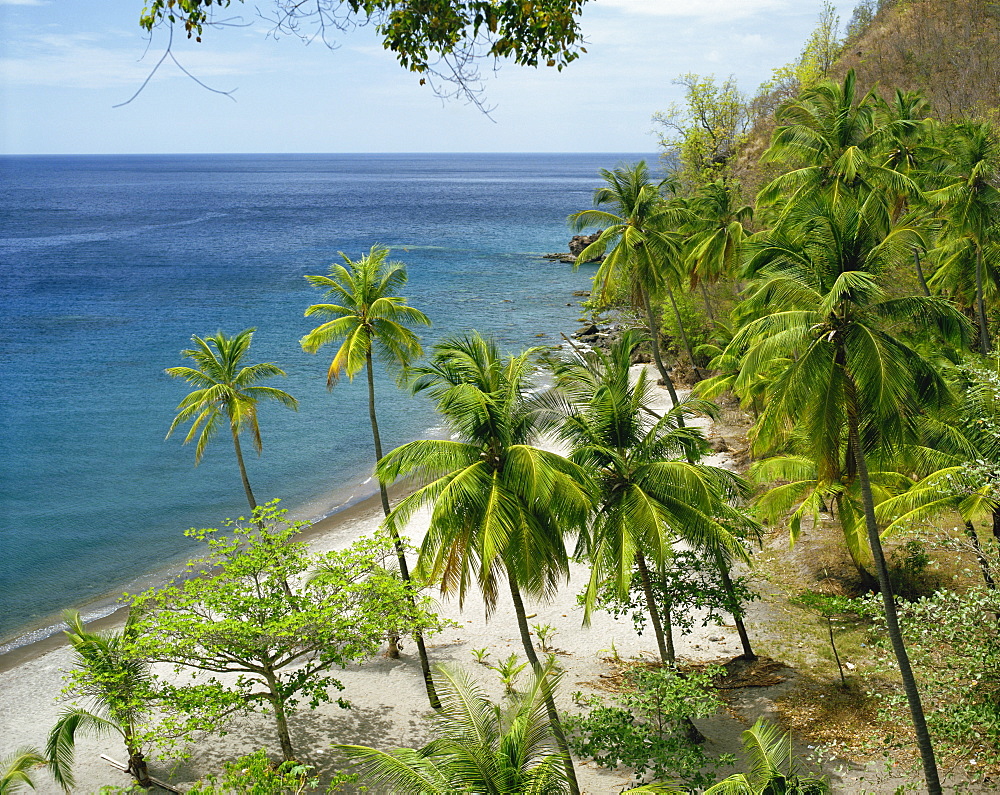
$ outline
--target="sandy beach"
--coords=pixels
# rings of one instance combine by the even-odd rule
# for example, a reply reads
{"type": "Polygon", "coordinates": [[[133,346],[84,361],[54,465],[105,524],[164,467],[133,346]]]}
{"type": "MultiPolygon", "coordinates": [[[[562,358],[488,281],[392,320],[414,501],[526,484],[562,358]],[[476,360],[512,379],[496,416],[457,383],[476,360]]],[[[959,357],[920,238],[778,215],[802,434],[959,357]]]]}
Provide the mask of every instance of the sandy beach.
{"type": "MultiPolygon", "coordinates": [[[[332,703],[294,713],[290,723],[293,740],[300,758],[317,766],[319,773],[339,767],[329,745],[346,742],[382,747],[417,746],[429,740],[427,717],[430,713],[413,644],[408,643],[397,661],[381,657],[337,673],[345,686],[342,696],[353,704],[347,711],[332,703]]],[[[550,603],[527,605],[532,623],[556,627],[553,643],[565,672],[558,698],[560,709],[575,711],[571,696],[574,691],[595,692],[594,684],[608,671],[607,658],[614,650],[623,657],[655,657],[655,642],[650,632],[638,638],[629,619],[615,620],[604,613],[595,613],[590,627],[582,627],[582,610],[575,601],[589,574],[585,566],[573,564],[570,580],[550,603]]],[[[25,745],[44,747],[46,735],[62,708],[56,700],[62,686],[62,675],[71,663],[70,649],[54,640],[18,651],[19,659],[0,673],[0,758],[25,745]]],[[[496,672],[476,662],[470,650],[487,648],[494,663],[514,653],[523,658],[512,607],[503,598],[487,622],[481,598],[472,593],[461,611],[456,599],[439,600],[440,613],[458,624],[427,641],[431,662],[462,666],[473,673],[497,699],[503,690],[496,672]]],[[[226,735],[201,737],[187,761],[151,760],[150,772],[181,789],[204,774],[219,771],[222,763],[264,746],[274,755],[278,744],[270,716],[258,715],[231,724],[226,735]]],[[[81,739],[77,747],[76,792],[91,793],[105,785],[127,786],[131,779],[100,758],[101,753],[120,760],[126,757],[119,738],[81,739]]],[[[310,531],[309,545],[317,551],[341,548],[359,536],[375,531],[383,518],[377,504],[368,502],[334,516],[310,531]]],[[[687,660],[727,661],[741,652],[734,627],[701,626],[697,621],[693,633],[676,638],[678,656],[687,660]]],[[[616,793],[632,780],[628,770],[608,771],[579,759],[578,775],[584,793],[616,793]]],[[[732,718],[722,715],[708,720],[709,754],[736,750],[741,725],[732,718]]],[[[418,542],[427,527],[427,513],[417,515],[407,529],[411,539],[418,542]]],[[[46,773],[38,772],[36,786],[39,793],[61,792],[46,773]]],[[[726,453],[713,455],[708,463],[724,466],[731,465],[726,453]]],[[[661,409],[670,405],[667,392],[660,389],[661,409]]]]}

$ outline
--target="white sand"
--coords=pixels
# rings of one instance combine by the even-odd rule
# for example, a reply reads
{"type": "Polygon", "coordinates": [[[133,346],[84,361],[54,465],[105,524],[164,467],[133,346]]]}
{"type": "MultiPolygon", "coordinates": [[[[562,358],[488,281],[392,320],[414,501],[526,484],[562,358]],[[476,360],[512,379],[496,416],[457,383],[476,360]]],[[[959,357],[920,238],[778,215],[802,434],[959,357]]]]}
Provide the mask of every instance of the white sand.
{"type": "MultiPolygon", "coordinates": [[[[337,674],[346,687],[342,694],[354,707],[344,711],[333,703],[295,713],[290,720],[292,738],[299,758],[316,763],[321,770],[333,767],[330,744],[344,742],[382,747],[417,746],[429,740],[427,700],[413,643],[408,643],[400,660],[380,658],[337,674]]],[[[582,611],[575,602],[587,579],[587,568],[574,564],[570,581],[550,604],[526,604],[534,624],[550,624],[557,629],[553,642],[565,671],[558,699],[561,710],[574,710],[570,694],[577,690],[592,691],[590,684],[609,669],[603,659],[613,646],[622,657],[657,654],[651,631],[639,639],[628,618],[616,622],[604,613],[595,613],[591,627],[582,628],[582,611]]],[[[23,744],[43,748],[47,732],[56,720],[61,707],[55,700],[62,686],[61,678],[72,657],[64,646],[27,661],[0,675],[0,759],[23,744]]],[[[440,613],[461,625],[427,640],[431,662],[459,665],[472,672],[499,698],[502,690],[497,674],[474,661],[470,650],[487,647],[493,663],[513,653],[524,659],[510,600],[503,597],[487,623],[481,599],[472,593],[461,612],[456,600],[441,602],[440,613]]],[[[151,760],[152,775],[181,785],[209,772],[218,772],[223,762],[264,746],[274,755],[278,745],[271,716],[258,715],[235,724],[226,736],[205,736],[185,763],[151,760]]],[[[76,792],[92,793],[104,785],[127,786],[131,779],[98,758],[103,753],[122,761],[126,754],[117,736],[98,740],[83,737],[77,745],[76,792]]],[[[689,659],[728,659],[741,653],[734,628],[710,626],[702,629],[697,621],[693,633],[675,638],[678,656],[689,659]]],[[[311,543],[319,551],[344,546],[357,536],[375,531],[381,520],[381,512],[377,509],[341,523],[311,543]]],[[[578,770],[582,790],[588,793],[616,793],[631,780],[627,771],[610,772],[581,761],[578,770]]],[[[60,792],[45,772],[36,774],[38,793],[60,792]]],[[[416,516],[407,532],[419,540],[426,528],[427,514],[416,516]]],[[[708,462],[726,466],[725,455],[713,456],[708,462]]],[[[662,390],[661,409],[670,406],[666,391],[662,390]]]]}

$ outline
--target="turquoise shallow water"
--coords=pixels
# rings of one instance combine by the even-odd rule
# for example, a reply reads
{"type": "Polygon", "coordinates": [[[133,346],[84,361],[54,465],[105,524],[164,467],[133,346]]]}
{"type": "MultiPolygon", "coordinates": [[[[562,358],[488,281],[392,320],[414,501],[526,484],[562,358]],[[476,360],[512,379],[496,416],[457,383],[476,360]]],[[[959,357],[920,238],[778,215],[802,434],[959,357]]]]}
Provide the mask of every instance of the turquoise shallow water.
{"type": "MultiPolygon", "coordinates": [[[[300,399],[299,413],[268,405],[261,410],[264,455],[247,457],[250,477],[260,501],[277,496],[302,516],[318,517],[371,492],[371,454],[364,382],[324,389],[328,354],[305,355],[297,340],[316,324],[302,312],[322,297],[301,276],[325,272],[340,250],[356,258],[378,241],[409,266],[408,298],[435,322],[423,341],[471,328],[494,335],[508,348],[559,343],[559,332],[575,327],[579,311],[571,292],[588,287],[587,273],[541,259],[540,254],[567,248],[566,215],[589,206],[599,168],[639,159],[639,155],[225,155],[0,158],[0,601],[0,643],[53,620],[60,609],[118,591],[188,555],[193,547],[181,532],[189,526],[211,526],[246,509],[229,439],[219,435],[196,470],[191,446],[163,438],[186,386],[165,376],[163,368],[179,364],[190,337],[257,326],[251,360],[277,362],[289,375],[276,384],[300,399]]],[[[434,432],[436,420],[429,404],[401,393],[387,375],[378,384],[383,437],[388,447],[434,432]]]]}

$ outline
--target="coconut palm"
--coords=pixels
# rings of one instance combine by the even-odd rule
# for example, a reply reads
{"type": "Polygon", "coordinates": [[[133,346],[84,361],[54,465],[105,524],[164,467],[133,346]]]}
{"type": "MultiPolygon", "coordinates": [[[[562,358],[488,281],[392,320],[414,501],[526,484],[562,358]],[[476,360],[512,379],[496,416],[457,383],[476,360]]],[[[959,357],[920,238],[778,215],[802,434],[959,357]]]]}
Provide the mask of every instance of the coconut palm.
{"type": "Polygon", "coordinates": [[[690,202],[692,221],[687,225],[688,237],[686,247],[688,252],[686,265],[692,287],[701,287],[709,319],[714,323],[715,319],[706,287],[733,275],[740,261],[742,244],[746,234],[744,226],[752,217],[752,207],[738,204],[739,183],[715,181],[701,186],[690,202]]]}
{"type": "Polygon", "coordinates": [[[750,769],[748,773],[735,774],[705,790],[703,795],[772,795],[780,792],[786,795],[824,795],[832,791],[826,779],[800,774],[794,758],[790,733],[782,734],[774,724],[760,717],[753,726],[742,733],[742,742],[750,769]]]}
{"type": "Polygon", "coordinates": [[[721,551],[725,557],[746,558],[743,548],[718,517],[732,513],[725,496],[748,493],[748,486],[738,477],[724,469],[692,463],[708,446],[699,430],[679,426],[680,413],[707,414],[715,408],[701,401],[686,401],[660,417],[649,408],[652,396],[644,369],[633,383],[630,377],[631,355],[642,341],[635,332],[623,335],[607,354],[595,351],[582,360],[564,362],[556,368],[558,383],[564,395],[562,437],[573,447],[572,460],[596,476],[597,493],[594,517],[586,533],[581,534],[577,550],[591,560],[591,577],[585,593],[585,621],[589,619],[599,588],[610,580],[619,596],[626,597],[634,573],[638,571],[661,659],[671,664],[675,661],[669,615],[660,617],[649,568],[663,567],[672,558],[674,541],[681,540],[711,555],[721,551]]]}
{"type": "Polygon", "coordinates": [[[878,284],[881,271],[907,249],[905,229],[883,234],[879,223],[870,217],[882,209],[848,201],[802,200],[789,214],[797,235],[763,235],[753,246],[759,281],[747,303],[759,314],[736,334],[730,348],[743,352],[742,369],[747,379],[777,357],[789,362],[771,385],[757,429],[758,443],[786,434],[793,425],[808,444],[808,453],[818,464],[820,479],[831,481],[834,476],[856,478],[861,492],[865,525],[879,582],[891,640],[912,717],[929,791],[940,794],[936,763],[919,696],[899,627],[876,517],[868,457],[873,454],[886,458],[914,433],[915,421],[927,408],[947,403],[950,390],[934,366],[903,339],[903,330],[943,335],[954,341],[964,336],[965,320],[946,300],[924,297],[889,298],[878,284]]]}
{"type": "MultiPolygon", "coordinates": [[[[326,344],[339,345],[327,372],[327,385],[330,389],[345,373],[350,381],[364,368],[367,376],[369,416],[376,464],[382,458],[383,452],[376,411],[374,364],[376,358],[387,367],[402,371],[423,354],[419,339],[410,326],[431,324],[424,312],[410,306],[398,292],[407,282],[406,269],[402,262],[386,261],[391,250],[374,244],[368,253],[355,262],[341,252],[344,264],[333,264],[327,276],[305,276],[310,283],[325,290],[333,302],[311,305],[304,314],[331,318],[302,338],[301,345],[306,352],[315,353],[326,344]]],[[[415,641],[430,704],[437,707],[430,667],[422,634],[416,632],[415,641]]],[[[411,580],[403,541],[394,527],[390,527],[401,576],[408,584],[411,580]]],[[[384,514],[388,516],[391,509],[385,484],[380,481],[380,498],[384,514]]],[[[390,646],[390,656],[399,656],[394,639],[390,646]]]]}
{"type": "MultiPolygon", "coordinates": [[[[415,370],[414,391],[429,393],[456,439],[418,440],[391,451],[379,463],[376,473],[386,483],[411,474],[427,484],[399,502],[386,521],[389,528],[402,528],[420,506],[431,505],[430,526],[420,548],[419,568],[429,582],[440,582],[442,593],[458,593],[460,605],[473,582],[481,589],[488,616],[495,607],[504,578],[509,589],[525,654],[536,675],[542,672],[527,623],[523,594],[544,599],[568,579],[567,535],[582,528],[590,508],[587,473],[565,457],[532,446],[538,430],[538,414],[531,405],[531,350],[515,356],[502,356],[494,342],[474,333],[444,340],[436,346],[430,363],[415,370]]],[[[578,792],[571,756],[551,694],[546,694],[546,707],[564,761],[570,792],[578,792]]]]}
{"type": "Polygon", "coordinates": [[[35,788],[30,773],[34,769],[47,764],[47,760],[33,748],[27,747],[22,747],[0,760],[0,795],[12,795],[22,787],[35,788]]]}
{"type": "Polygon", "coordinates": [[[297,401],[289,394],[276,388],[258,385],[260,381],[286,373],[272,363],[244,365],[243,360],[247,355],[255,329],[250,328],[230,337],[221,332],[206,338],[192,336],[194,348],[181,351],[182,355],[192,360],[196,366],[170,367],[165,372],[172,377],[182,378],[196,388],[178,404],[178,412],[167,434],[167,439],[180,424],[190,421],[191,426],[184,440],[185,444],[197,438],[195,453],[196,466],[201,460],[206,447],[224,420],[228,421],[243,486],[252,512],[257,505],[247,474],[240,442],[240,435],[248,431],[255,449],[260,455],[262,444],[256,404],[262,400],[274,400],[292,409],[297,409],[297,401]]]}
{"type": "Polygon", "coordinates": [[[984,355],[990,352],[991,344],[986,307],[986,291],[995,297],[1000,281],[1000,154],[1000,139],[990,123],[969,123],[957,124],[948,142],[950,184],[930,193],[929,198],[941,207],[946,217],[944,255],[940,269],[930,281],[947,290],[958,297],[973,292],[979,333],[979,349],[984,355]]]}
{"type": "Polygon", "coordinates": [[[353,745],[336,745],[359,765],[361,780],[386,793],[421,793],[425,795],[452,795],[458,793],[553,795],[569,792],[562,754],[558,751],[546,711],[546,694],[556,686],[559,678],[549,662],[540,675],[533,675],[527,689],[510,694],[502,706],[490,701],[476,683],[464,672],[437,666],[435,678],[442,705],[441,710],[433,716],[434,739],[421,749],[402,748],[388,751],[353,745]]]}
{"type": "Polygon", "coordinates": [[[889,196],[919,196],[919,189],[910,177],[886,164],[881,154],[886,134],[880,127],[876,111],[876,95],[873,90],[858,99],[855,73],[850,69],[842,83],[824,81],[804,92],[777,112],[778,126],[773,135],[771,144],[762,157],[762,162],[789,163],[793,167],[777,177],[757,194],[758,207],[783,200],[786,207],[794,206],[796,199],[821,195],[834,202],[848,197],[875,194],[888,214],[889,196]]]}
{"type": "Polygon", "coordinates": [[[133,648],[137,630],[137,617],[130,614],[122,631],[99,633],[88,630],[77,611],[65,611],[64,619],[69,628],[64,632],[73,648],[75,667],[71,688],[90,701],[89,709],[76,706],[64,710],[49,735],[46,752],[54,779],[68,791],[74,787],[73,767],[76,736],[80,732],[101,736],[119,734],[124,742],[128,755],[127,770],[141,786],[152,786],[144,756],[152,737],[150,730],[154,692],[149,662],[134,653],[133,648]]]}
{"type": "Polygon", "coordinates": [[[569,216],[570,225],[578,231],[593,226],[603,227],[598,239],[585,248],[576,258],[576,266],[602,256],[604,260],[593,277],[597,299],[606,301],[613,288],[624,288],[635,306],[645,315],[654,361],[661,378],[667,387],[675,406],[678,402],[676,391],[662,360],[659,327],[652,301],[664,287],[668,263],[678,255],[678,239],[663,230],[677,211],[665,205],[656,185],[650,182],[648,169],[644,160],[635,165],[599,171],[607,185],[595,191],[593,202],[596,209],[580,211],[569,216]]]}

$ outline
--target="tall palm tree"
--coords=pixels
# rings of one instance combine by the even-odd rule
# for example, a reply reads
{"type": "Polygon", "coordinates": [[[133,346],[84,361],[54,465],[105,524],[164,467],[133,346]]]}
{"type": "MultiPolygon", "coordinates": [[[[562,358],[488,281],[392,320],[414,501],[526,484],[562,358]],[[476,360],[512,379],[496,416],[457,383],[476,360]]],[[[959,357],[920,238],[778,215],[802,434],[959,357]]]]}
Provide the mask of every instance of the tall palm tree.
{"type": "Polygon", "coordinates": [[[732,514],[726,495],[747,494],[750,488],[741,478],[723,469],[691,462],[707,447],[700,430],[678,426],[679,413],[702,414],[712,410],[700,401],[686,401],[660,417],[649,408],[652,397],[644,369],[633,383],[630,372],[631,355],[642,339],[632,331],[618,340],[608,353],[592,352],[587,358],[556,365],[557,382],[564,393],[562,437],[573,447],[571,459],[595,476],[597,491],[595,515],[586,533],[581,534],[577,549],[591,560],[591,577],[584,597],[588,620],[600,587],[610,579],[619,596],[627,595],[635,571],[640,575],[647,608],[662,662],[675,663],[669,615],[660,617],[649,567],[660,568],[672,559],[674,542],[680,539],[699,550],[745,559],[744,549],[717,517],[732,514]]]}
{"type": "Polygon", "coordinates": [[[948,402],[948,387],[933,365],[905,341],[901,332],[910,329],[959,339],[964,334],[965,320],[947,301],[925,297],[889,298],[879,285],[878,275],[905,247],[896,244],[906,236],[895,231],[883,236],[867,205],[826,200],[801,201],[791,212],[798,237],[764,236],[755,243],[759,282],[748,302],[759,315],[736,334],[730,347],[743,353],[742,368],[750,379],[756,369],[779,357],[788,364],[773,382],[758,427],[758,439],[784,434],[793,424],[810,443],[810,453],[820,467],[820,476],[856,478],[861,492],[866,529],[881,590],[888,628],[920,749],[927,787],[931,793],[941,793],[934,753],[909,658],[901,636],[876,517],[868,459],[873,453],[888,458],[893,450],[913,434],[917,417],[929,407],[948,402]]]}
{"type": "Polygon", "coordinates": [[[184,440],[185,444],[196,438],[195,461],[200,462],[207,444],[218,430],[223,420],[228,421],[244,490],[252,512],[257,505],[247,474],[239,438],[242,432],[249,432],[255,450],[260,454],[262,446],[256,406],[260,400],[274,400],[292,409],[297,410],[297,400],[283,390],[257,385],[261,380],[286,373],[271,362],[244,366],[243,361],[248,352],[255,329],[251,327],[229,338],[221,332],[206,338],[191,336],[195,347],[180,352],[195,363],[195,367],[168,367],[165,372],[172,377],[182,378],[196,388],[178,404],[178,412],[167,434],[167,439],[180,424],[190,421],[192,426],[184,440]]]}
{"type": "MultiPolygon", "coordinates": [[[[429,393],[457,439],[415,441],[391,451],[380,462],[375,473],[386,484],[411,474],[427,484],[399,502],[386,522],[392,528],[402,527],[420,506],[432,505],[430,527],[421,545],[419,567],[429,581],[441,583],[442,593],[458,592],[460,605],[473,582],[479,586],[489,615],[495,607],[504,578],[509,589],[525,654],[536,674],[543,672],[528,627],[523,595],[544,599],[569,578],[566,536],[583,527],[590,508],[588,475],[580,466],[555,453],[534,446],[539,416],[531,404],[531,350],[516,356],[502,356],[495,343],[474,333],[439,342],[429,364],[416,369],[415,391],[429,393]]],[[[550,692],[545,693],[546,708],[564,761],[570,792],[579,793],[570,751],[550,692]]]]}
{"type": "Polygon", "coordinates": [[[706,287],[733,275],[740,261],[742,244],[746,236],[744,225],[752,218],[752,207],[739,204],[738,199],[739,183],[717,181],[701,186],[690,202],[691,221],[687,226],[687,269],[692,287],[701,287],[709,319],[714,323],[715,319],[706,287]]]}
{"type": "Polygon", "coordinates": [[[771,144],[762,157],[762,162],[786,162],[793,167],[777,177],[757,194],[758,207],[783,201],[788,208],[799,198],[821,195],[835,202],[848,197],[874,193],[882,201],[885,212],[889,211],[889,196],[919,195],[919,190],[910,177],[884,163],[880,153],[885,134],[879,127],[874,90],[858,99],[855,73],[850,69],[842,83],[824,81],[804,92],[777,112],[778,127],[774,133],[771,144]]]}
{"type": "Polygon", "coordinates": [[[361,779],[385,792],[448,795],[455,793],[558,795],[569,791],[562,755],[555,744],[546,709],[546,693],[554,689],[559,677],[548,663],[540,676],[534,674],[527,688],[512,694],[502,706],[492,702],[464,672],[437,667],[435,677],[443,708],[433,717],[435,738],[422,749],[403,748],[387,751],[352,745],[335,746],[359,764],[361,779]]]}
{"type": "Polygon", "coordinates": [[[142,787],[152,786],[144,756],[150,741],[150,715],[153,705],[154,692],[149,662],[135,655],[132,649],[137,629],[137,617],[130,614],[122,631],[99,633],[86,629],[77,611],[66,611],[63,616],[69,628],[64,632],[73,648],[76,668],[73,688],[91,701],[90,709],[76,706],[65,709],[49,734],[46,752],[54,779],[68,791],[74,787],[73,767],[76,735],[80,731],[97,735],[118,734],[123,738],[128,754],[128,771],[142,787]]]}
{"type": "Polygon", "coordinates": [[[615,286],[627,290],[631,301],[646,317],[654,362],[674,404],[678,403],[676,391],[662,360],[659,326],[653,307],[653,300],[664,287],[667,263],[677,253],[678,245],[673,236],[660,230],[676,210],[667,208],[656,185],[651,183],[645,160],[635,165],[599,171],[607,185],[595,191],[593,201],[595,209],[580,211],[569,216],[570,225],[578,231],[593,226],[604,227],[599,237],[578,255],[575,267],[604,255],[603,261],[594,277],[594,285],[600,300],[606,300],[615,286]]]}
{"type": "MultiPolygon", "coordinates": [[[[383,452],[376,411],[374,375],[374,359],[378,358],[388,368],[403,370],[423,354],[419,339],[410,326],[431,324],[424,312],[408,305],[405,298],[397,294],[407,283],[406,269],[402,262],[386,261],[391,250],[374,244],[368,253],[355,262],[341,252],[344,264],[333,264],[327,276],[305,276],[310,283],[325,290],[333,302],[311,305],[304,314],[331,318],[302,338],[301,345],[306,352],[315,353],[326,344],[340,345],[328,369],[327,385],[330,389],[344,373],[351,381],[364,367],[367,377],[369,414],[376,464],[383,458],[383,452]]],[[[415,636],[422,672],[430,703],[434,708],[438,705],[423,636],[418,632],[415,636]]],[[[394,526],[390,527],[401,576],[409,584],[411,579],[403,541],[394,526]]],[[[380,497],[384,515],[388,517],[391,509],[385,484],[380,481],[380,497]]],[[[397,643],[391,642],[390,655],[398,657],[397,643]]]]}
{"type": "Polygon", "coordinates": [[[1000,138],[989,123],[970,123],[957,124],[948,143],[950,184],[930,193],[928,197],[942,208],[947,218],[945,255],[941,275],[936,274],[938,283],[962,281],[961,276],[946,277],[950,266],[958,266],[961,274],[973,274],[975,309],[979,332],[979,351],[985,355],[991,351],[991,344],[985,294],[988,288],[995,297],[1000,279],[1000,179],[1000,138]]]}

